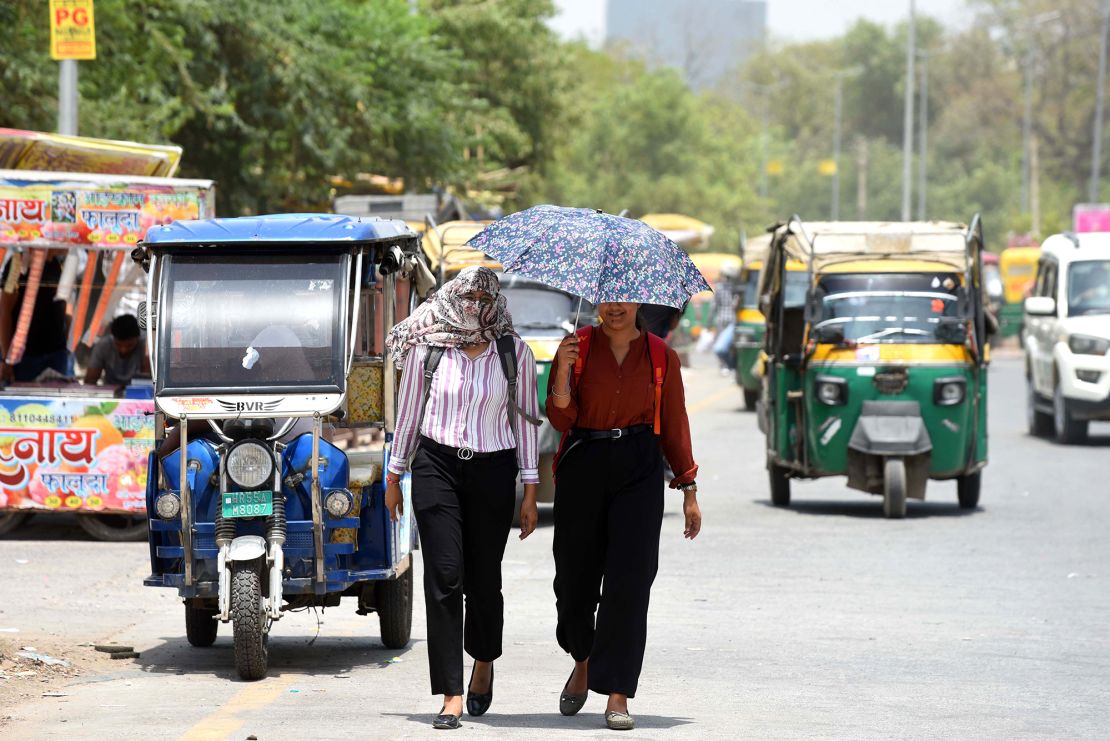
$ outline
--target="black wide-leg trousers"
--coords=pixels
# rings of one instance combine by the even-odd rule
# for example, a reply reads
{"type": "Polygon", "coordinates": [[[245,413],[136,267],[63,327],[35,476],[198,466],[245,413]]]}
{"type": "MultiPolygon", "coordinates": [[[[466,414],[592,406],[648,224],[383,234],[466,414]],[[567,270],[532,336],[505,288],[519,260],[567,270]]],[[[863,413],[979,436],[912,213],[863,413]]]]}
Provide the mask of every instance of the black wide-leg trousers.
{"type": "Polygon", "coordinates": [[[514,450],[503,451],[492,457],[461,460],[456,454],[422,445],[412,460],[412,498],[423,555],[431,690],[433,695],[463,695],[463,649],[475,660],[490,662],[501,656],[504,618],[501,565],[513,517],[518,466],[514,450]]]}
{"type": "Polygon", "coordinates": [[[557,638],[560,646],[578,661],[589,659],[588,688],[602,694],[619,693],[635,697],[645,649],[650,590],[658,569],[659,543],[664,501],[663,460],[656,437],[648,432],[617,439],[581,442],[560,461],[556,482],[554,545],[556,576],[554,583],[558,616],[557,638]]]}

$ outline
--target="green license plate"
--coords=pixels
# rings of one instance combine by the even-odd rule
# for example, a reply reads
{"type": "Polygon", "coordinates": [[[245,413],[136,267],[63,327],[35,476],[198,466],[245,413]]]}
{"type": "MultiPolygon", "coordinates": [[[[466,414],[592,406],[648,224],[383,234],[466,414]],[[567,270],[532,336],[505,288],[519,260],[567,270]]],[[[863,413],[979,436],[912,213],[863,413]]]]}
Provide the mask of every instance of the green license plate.
{"type": "Polygon", "coordinates": [[[268,516],[273,514],[273,495],[271,491],[248,491],[246,492],[227,492],[222,495],[222,515],[226,518],[240,518],[245,517],[268,516]]]}

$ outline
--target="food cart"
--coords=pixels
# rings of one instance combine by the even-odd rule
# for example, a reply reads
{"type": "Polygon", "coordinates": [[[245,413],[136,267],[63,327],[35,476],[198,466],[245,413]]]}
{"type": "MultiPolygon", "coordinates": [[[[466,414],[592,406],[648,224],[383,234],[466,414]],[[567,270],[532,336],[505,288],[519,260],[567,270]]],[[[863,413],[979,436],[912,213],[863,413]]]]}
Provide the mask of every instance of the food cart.
{"type": "MultiPolygon", "coordinates": [[[[44,290],[67,302],[69,315],[68,350],[72,353],[102,337],[119,306],[138,313],[140,304],[128,305],[145,279],[128,257],[148,228],[176,220],[210,217],[215,209],[212,181],[129,175],[17,170],[0,170],[0,259],[6,279],[2,287],[8,294],[18,289],[20,273],[27,272],[24,305],[15,307],[16,327],[5,359],[10,366],[19,362],[25,349],[36,296],[44,290]],[[57,285],[41,280],[46,261],[66,255],[57,285]]],[[[147,458],[154,439],[153,403],[150,382],[137,381],[126,388],[81,385],[76,379],[48,373],[33,383],[14,384],[0,390],[0,534],[15,530],[32,514],[76,513],[78,523],[93,536],[107,540],[144,538],[147,458]]],[[[43,138],[0,129],[0,162],[10,166],[94,166],[98,157],[108,157],[108,165],[141,172],[144,146],[109,142],[98,150],[96,140],[81,150],[79,137],[58,137],[55,149],[45,148],[43,138]]],[[[161,163],[175,148],[152,147],[149,158],[161,163]]]]}

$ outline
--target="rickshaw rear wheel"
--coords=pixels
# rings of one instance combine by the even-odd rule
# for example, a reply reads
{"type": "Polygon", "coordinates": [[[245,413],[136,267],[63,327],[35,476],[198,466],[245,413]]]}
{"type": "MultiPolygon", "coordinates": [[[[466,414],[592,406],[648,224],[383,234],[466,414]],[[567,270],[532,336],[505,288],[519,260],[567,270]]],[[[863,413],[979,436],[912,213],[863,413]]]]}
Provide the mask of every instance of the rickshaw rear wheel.
{"type": "Polygon", "coordinates": [[[94,514],[80,514],[77,519],[79,526],[87,533],[97,540],[108,542],[129,542],[146,540],[148,531],[147,520],[145,516],[136,516],[109,514],[104,515],[94,514]]]}
{"type": "Polygon", "coordinates": [[[957,481],[958,499],[960,508],[965,509],[975,509],[978,505],[980,497],[981,477],[981,472],[978,472],[958,477],[957,481]]]}
{"type": "Polygon", "coordinates": [[[233,627],[234,653],[237,672],[242,679],[252,681],[264,678],[267,672],[268,662],[266,619],[264,604],[262,598],[260,569],[257,561],[233,563],[231,593],[231,615],[233,627]]]}
{"type": "Polygon", "coordinates": [[[753,411],[756,409],[756,405],[759,398],[759,394],[758,390],[754,390],[744,389],[743,392],[744,406],[747,411],[753,411]]]}
{"type": "Polygon", "coordinates": [[[17,529],[30,517],[30,513],[15,511],[0,512],[0,536],[5,535],[17,529]]]}
{"type": "Polygon", "coordinates": [[[883,510],[885,518],[894,519],[900,519],[906,516],[906,492],[907,486],[905,464],[901,458],[889,458],[884,461],[883,496],[883,510]]]}
{"type": "Polygon", "coordinates": [[[377,608],[381,639],[384,646],[393,649],[404,648],[409,642],[411,636],[413,577],[414,568],[411,564],[402,575],[392,580],[382,581],[377,584],[377,608]]]}
{"type": "Polygon", "coordinates": [[[788,473],[788,469],[772,463],[769,467],[769,474],[772,504],[777,507],[789,507],[791,499],[791,482],[788,473]]]}
{"type": "Polygon", "coordinates": [[[195,647],[210,647],[216,641],[219,623],[216,619],[217,610],[213,608],[195,606],[191,600],[185,603],[185,613],[186,635],[188,642],[195,647]]]}

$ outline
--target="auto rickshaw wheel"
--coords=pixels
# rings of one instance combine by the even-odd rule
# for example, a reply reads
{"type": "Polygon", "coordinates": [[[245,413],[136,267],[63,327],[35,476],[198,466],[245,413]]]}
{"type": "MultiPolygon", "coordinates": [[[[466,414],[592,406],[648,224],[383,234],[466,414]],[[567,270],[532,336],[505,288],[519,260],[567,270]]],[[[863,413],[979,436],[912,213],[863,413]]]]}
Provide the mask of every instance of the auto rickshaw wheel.
{"type": "Polygon", "coordinates": [[[759,396],[758,390],[743,389],[744,406],[747,411],[755,411],[759,396]]]}
{"type": "Polygon", "coordinates": [[[980,496],[981,476],[981,472],[974,473],[958,477],[957,482],[959,506],[963,509],[975,509],[978,505],[980,496]]]}
{"type": "Polygon", "coordinates": [[[404,648],[409,642],[411,636],[413,579],[414,566],[410,565],[403,574],[392,580],[377,582],[377,608],[381,639],[384,646],[391,649],[404,648]]]}
{"type": "Polygon", "coordinates": [[[148,531],[147,518],[143,516],[135,516],[111,514],[79,514],[77,520],[79,526],[87,533],[97,540],[109,542],[129,542],[146,540],[148,531]]]}
{"type": "Polygon", "coordinates": [[[777,507],[789,507],[791,499],[791,482],[788,473],[788,469],[772,463],[769,467],[769,474],[772,504],[777,507]]]}
{"type": "Polygon", "coordinates": [[[268,635],[264,603],[262,598],[260,569],[257,561],[234,562],[231,587],[231,615],[233,627],[235,664],[239,676],[245,680],[252,681],[264,678],[267,672],[268,661],[267,640],[268,635]]]}
{"type": "Polygon", "coordinates": [[[10,533],[17,529],[30,517],[30,513],[17,511],[10,511],[6,512],[0,512],[0,536],[10,533]]]}
{"type": "Polygon", "coordinates": [[[884,462],[883,495],[883,510],[885,518],[894,519],[900,519],[906,516],[906,500],[907,480],[904,460],[900,458],[887,458],[884,462]]]}
{"type": "Polygon", "coordinates": [[[186,636],[190,644],[195,647],[210,647],[216,641],[219,623],[216,619],[217,610],[213,608],[196,606],[191,599],[184,604],[185,611],[186,636]]]}

